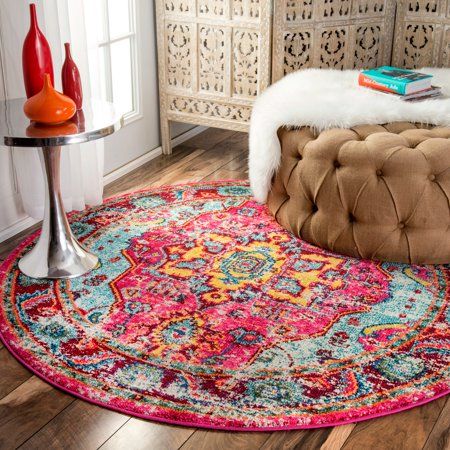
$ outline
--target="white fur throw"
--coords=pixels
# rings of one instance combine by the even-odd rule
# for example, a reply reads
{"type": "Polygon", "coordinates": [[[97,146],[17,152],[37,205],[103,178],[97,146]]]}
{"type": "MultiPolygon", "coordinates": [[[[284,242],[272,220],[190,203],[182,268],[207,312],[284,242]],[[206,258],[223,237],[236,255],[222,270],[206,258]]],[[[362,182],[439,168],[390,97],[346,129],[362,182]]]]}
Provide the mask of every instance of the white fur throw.
{"type": "Polygon", "coordinates": [[[257,201],[265,202],[270,189],[272,176],[279,166],[281,152],[277,132],[281,126],[291,127],[310,126],[320,131],[331,128],[346,128],[363,124],[380,124],[399,121],[406,121],[433,124],[450,127],[450,69],[432,69],[426,68],[420,70],[434,75],[433,84],[443,87],[445,98],[411,103],[358,86],[358,71],[352,70],[346,71],[311,69],[302,70],[288,75],[262,93],[255,103],[252,114],[250,128],[250,138],[249,173],[251,188],[257,201]]]}

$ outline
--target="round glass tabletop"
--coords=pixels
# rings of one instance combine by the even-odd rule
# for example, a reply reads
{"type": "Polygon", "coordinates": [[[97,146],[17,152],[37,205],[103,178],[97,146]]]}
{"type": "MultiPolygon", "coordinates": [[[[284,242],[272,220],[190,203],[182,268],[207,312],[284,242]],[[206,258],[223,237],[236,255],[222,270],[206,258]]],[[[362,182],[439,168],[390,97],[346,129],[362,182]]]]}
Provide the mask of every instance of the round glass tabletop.
{"type": "Polygon", "coordinates": [[[78,111],[73,118],[59,125],[43,125],[32,122],[26,117],[23,111],[23,106],[26,99],[19,99],[0,101],[0,142],[7,146],[28,147],[40,147],[61,146],[86,142],[105,137],[120,129],[123,123],[123,116],[116,112],[112,103],[94,99],[85,99],[83,103],[83,109],[78,111]]]}

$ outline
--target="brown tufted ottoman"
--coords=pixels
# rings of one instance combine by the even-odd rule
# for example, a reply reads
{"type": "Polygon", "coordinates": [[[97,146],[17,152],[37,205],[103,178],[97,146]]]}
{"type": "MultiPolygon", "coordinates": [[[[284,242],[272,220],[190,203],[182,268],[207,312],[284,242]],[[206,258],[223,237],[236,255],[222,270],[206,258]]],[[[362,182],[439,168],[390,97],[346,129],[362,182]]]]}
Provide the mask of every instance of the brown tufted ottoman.
{"type": "Polygon", "coordinates": [[[450,263],[450,128],[423,128],[412,123],[399,122],[385,125],[365,125],[347,129],[334,129],[318,133],[309,128],[292,130],[280,129],[279,134],[282,150],[281,165],[275,176],[268,200],[268,206],[280,224],[308,242],[333,251],[355,257],[411,263],[428,264],[450,263]]]}

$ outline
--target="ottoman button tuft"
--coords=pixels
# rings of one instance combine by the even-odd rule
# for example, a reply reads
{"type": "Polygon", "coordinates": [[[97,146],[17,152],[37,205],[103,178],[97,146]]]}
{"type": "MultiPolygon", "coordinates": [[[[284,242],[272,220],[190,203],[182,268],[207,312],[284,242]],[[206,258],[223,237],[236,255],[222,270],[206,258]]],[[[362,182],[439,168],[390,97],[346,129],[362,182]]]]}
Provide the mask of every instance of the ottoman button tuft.
{"type": "Polygon", "coordinates": [[[336,168],[340,168],[341,166],[340,162],[337,160],[335,160],[334,163],[334,167],[336,168]]]}
{"type": "Polygon", "coordinates": [[[399,222],[398,224],[398,228],[400,229],[404,229],[405,227],[405,223],[403,222],[399,222]]]}
{"type": "Polygon", "coordinates": [[[430,176],[428,177],[430,181],[434,181],[436,180],[436,176],[434,174],[430,174],[432,175],[428,175],[430,176]]]}
{"type": "Polygon", "coordinates": [[[383,174],[382,170],[381,169],[377,169],[376,171],[376,175],[378,176],[382,176],[383,174]]]}

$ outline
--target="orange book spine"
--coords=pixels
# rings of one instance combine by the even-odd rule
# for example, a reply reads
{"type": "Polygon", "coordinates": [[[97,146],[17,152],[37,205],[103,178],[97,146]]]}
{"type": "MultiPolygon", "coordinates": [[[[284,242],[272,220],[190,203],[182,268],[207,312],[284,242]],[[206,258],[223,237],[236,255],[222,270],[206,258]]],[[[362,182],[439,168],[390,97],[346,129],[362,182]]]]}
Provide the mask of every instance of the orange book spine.
{"type": "Polygon", "coordinates": [[[378,90],[390,93],[394,93],[397,94],[397,92],[387,87],[386,86],[375,81],[361,73],[360,72],[358,79],[359,85],[362,86],[367,87],[378,90]]]}

